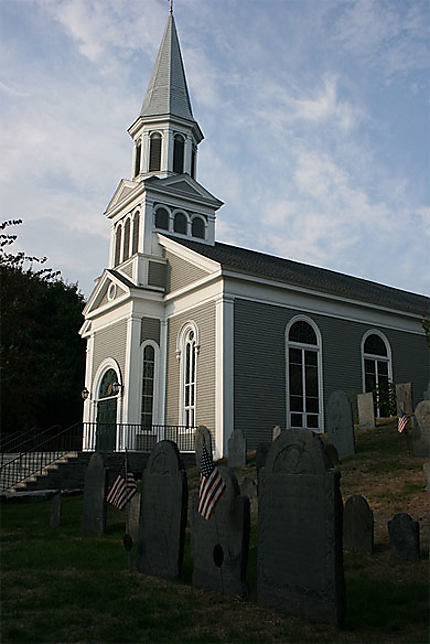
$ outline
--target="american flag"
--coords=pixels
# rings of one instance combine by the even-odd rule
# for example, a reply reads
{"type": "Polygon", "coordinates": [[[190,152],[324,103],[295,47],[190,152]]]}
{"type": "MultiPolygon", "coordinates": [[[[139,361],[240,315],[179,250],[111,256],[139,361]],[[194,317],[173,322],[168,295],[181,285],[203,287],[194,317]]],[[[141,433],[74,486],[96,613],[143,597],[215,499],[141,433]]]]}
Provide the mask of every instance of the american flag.
{"type": "Polygon", "coordinates": [[[209,520],[214,512],[215,508],[226,488],[225,483],[219,471],[214,465],[213,460],[206,447],[203,447],[200,465],[201,472],[200,477],[199,500],[198,511],[204,519],[209,520]]]}
{"type": "Polygon", "coordinates": [[[398,417],[398,430],[401,434],[402,433],[406,427],[409,421],[409,417],[402,411],[404,410],[400,410],[400,413],[398,417]]]}
{"type": "Polygon", "coordinates": [[[127,457],[126,457],[118,474],[112,484],[108,492],[106,500],[119,510],[122,510],[131,499],[137,491],[137,485],[133,473],[128,471],[127,464],[127,457]]]}

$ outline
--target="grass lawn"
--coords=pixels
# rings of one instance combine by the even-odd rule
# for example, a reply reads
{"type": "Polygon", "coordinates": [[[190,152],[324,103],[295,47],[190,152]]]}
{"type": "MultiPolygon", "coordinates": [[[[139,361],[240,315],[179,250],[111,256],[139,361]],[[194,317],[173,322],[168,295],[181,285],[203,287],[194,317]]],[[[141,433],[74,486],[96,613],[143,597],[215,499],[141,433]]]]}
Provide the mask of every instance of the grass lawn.
{"type": "MultiPolygon", "coordinates": [[[[342,631],[326,625],[309,623],[262,608],[252,600],[246,601],[196,589],[191,586],[192,565],[188,533],[182,580],[175,582],[149,577],[128,569],[127,555],[122,546],[124,515],[109,507],[107,530],[103,539],[83,538],[80,534],[82,497],[63,498],[61,527],[49,528],[50,502],[1,505],[2,642],[305,642],[428,642],[428,578],[428,500],[422,468],[425,459],[412,458],[406,436],[398,434],[392,422],[374,430],[356,431],[357,454],[343,460],[341,485],[344,501],[351,494],[361,493],[366,497],[375,514],[375,551],[373,555],[346,553],[344,558],[347,593],[347,617],[342,631]],[[403,511],[420,521],[422,555],[419,562],[402,562],[391,555],[386,524],[394,514],[403,511]]],[[[256,582],[257,500],[252,501],[252,527],[249,564],[249,578],[252,598],[256,582]]],[[[239,481],[246,476],[256,476],[253,457],[247,466],[236,470],[239,481]]],[[[198,484],[197,470],[189,470],[189,485],[191,489],[198,484]]]]}

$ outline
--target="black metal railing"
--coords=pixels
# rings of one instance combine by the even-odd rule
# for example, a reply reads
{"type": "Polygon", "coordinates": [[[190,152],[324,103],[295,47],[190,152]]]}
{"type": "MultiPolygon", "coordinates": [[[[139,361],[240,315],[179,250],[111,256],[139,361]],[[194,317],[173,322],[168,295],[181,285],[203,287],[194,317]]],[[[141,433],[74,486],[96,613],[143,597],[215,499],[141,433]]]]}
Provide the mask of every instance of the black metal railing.
{"type": "Polygon", "coordinates": [[[196,427],[192,427],[172,425],[153,425],[146,427],[138,424],[83,422],[83,449],[90,451],[122,451],[126,450],[148,452],[152,450],[156,443],[164,439],[170,440],[176,443],[180,452],[194,452],[194,439],[196,427]]]}

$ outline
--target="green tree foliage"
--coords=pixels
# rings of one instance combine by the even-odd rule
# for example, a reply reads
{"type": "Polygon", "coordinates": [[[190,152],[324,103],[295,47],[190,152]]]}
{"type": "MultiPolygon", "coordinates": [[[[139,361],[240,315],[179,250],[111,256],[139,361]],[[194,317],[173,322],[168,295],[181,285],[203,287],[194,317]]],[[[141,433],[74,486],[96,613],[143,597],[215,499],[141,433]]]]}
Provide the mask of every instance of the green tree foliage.
{"type": "Polygon", "coordinates": [[[76,284],[68,284],[63,281],[59,273],[44,267],[46,260],[28,256],[22,252],[12,253],[10,248],[17,236],[8,232],[10,226],[21,224],[19,219],[0,224],[0,295],[1,317],[1,415],[3,431],[8,432],[36,427],[44,428],[56,424],[67,426],[80,419],[82,411],[82,401],[80,395],[84,380],[85,344],[77,333],[82,321],[82,311],[84,299],[76,284]]]}

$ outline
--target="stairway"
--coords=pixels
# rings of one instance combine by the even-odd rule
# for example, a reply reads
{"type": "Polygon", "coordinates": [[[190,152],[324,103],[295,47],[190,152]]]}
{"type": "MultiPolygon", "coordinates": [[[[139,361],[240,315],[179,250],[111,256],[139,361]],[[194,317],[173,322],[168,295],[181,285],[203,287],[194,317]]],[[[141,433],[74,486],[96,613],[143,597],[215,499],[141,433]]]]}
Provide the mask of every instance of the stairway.
{"type": "MultiPolygon", "coordinates": [[[[31,466],[27,464],[25,459],[15,463],[13,478],[6,481],[6,474],[3,469],[0,474],[0,486],[3,491],[14,492],[20,492],[47,489],[61,489],[66,490],[83,489],[85,471],[92,454],[91,452],[77,452],[71,451],[66,453],[58,452],[49,452],[48,465],[42,465],[46,460],[47,454],[33,452],[31,466]]],[[[3,454],[3,462],[5,463],[20,455],[3,454]]]]}

